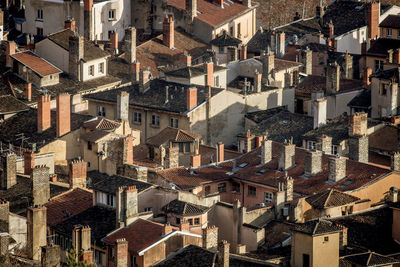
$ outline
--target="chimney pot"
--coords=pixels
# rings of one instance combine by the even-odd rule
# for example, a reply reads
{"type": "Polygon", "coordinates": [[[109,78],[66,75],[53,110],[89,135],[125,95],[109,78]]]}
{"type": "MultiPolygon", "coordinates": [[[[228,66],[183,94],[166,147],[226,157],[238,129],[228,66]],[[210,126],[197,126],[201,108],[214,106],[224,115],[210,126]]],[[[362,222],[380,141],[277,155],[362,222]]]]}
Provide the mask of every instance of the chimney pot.
{"type": "Polygon", "coordinates": [[[262,143],[261,156],[261,164],[265,165],[266,164],[271,161],[272,157],[272,142],[271,140],[267,140],[267,138],[265,138],[262,143]]]}
{"type": "Polygon", "coordinates": [[[247,59],[247,45],[242,45],[241,48],[241,60],[243,60],[247,59]]]}

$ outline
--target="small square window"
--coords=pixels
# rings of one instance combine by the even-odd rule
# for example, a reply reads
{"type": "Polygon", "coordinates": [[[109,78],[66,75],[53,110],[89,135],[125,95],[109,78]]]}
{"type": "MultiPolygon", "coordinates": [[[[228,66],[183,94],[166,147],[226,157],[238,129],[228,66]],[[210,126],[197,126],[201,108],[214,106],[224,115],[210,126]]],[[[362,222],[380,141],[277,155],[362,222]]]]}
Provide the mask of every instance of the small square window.
{"type": "Polygon", "coordinates": [[[105,107],[103,106],[98,106],[97,109],[97,115],[101,117],[105,117],[105,107]]]}
{"type": "Polygon", "coordinates": [[[94,65],[90,65],[89,68],[89,76],[94,76],[94,65]]]}
{"type": "Polygon", "coordinates": [[[239,193],[240,191],[240,184],[235,182],[232,182],[232,192],[234,192],[239,193]]]}
{"type": "Polygon", "coordinates": [[[250,186],[248,186],[248,195],[251,196],[256,196],[256,187],[250,186]]]}
{"type": "Polygon", "coordinates": [[[193,219],[188,219],[189,225],[193,225],[193,219]]]}
{"type": "Polygon", "coordinates": [[[329,237],[327,235],[325,238],[324,236],[324,241],[327,242],[329,241],[329,237]]]}
{"type": "Polygon", "coordinates": [[[209,186],[205,186],[205,194],[206,196],[210,194],[211,190],[211,187],[209,186]]]}
{"type": "Polygon", "coordinates": [[[264,202],[268,203],[271,202],[272,202],[273,198],[273,194],[270,192],[265,192],[264,195],[264,202]]]}
{"type": "Polygon", "coordinates": [[[155,126],[159,127],[160,125],[160,116],[158,115],[152,115],[151,125],[154,126],[155,126]]]}
{"type": "Polygon", "coordinates": [[[141,124],[142,120],[142,114],[139,112],[133,112],[133,122],[139,124],[141,124]]]}
{"type": "Polygon", "coordinates": [[[199,218],[195,218],[194,220],[194,224],[197,225],[201,224],[200,223],[200,219],[199,218]]]}
{"type": "Polygon", "coordinates": [[[92,150],[92,143],[90,142],[88,142],[88,150],[92,150]]]}
{"type": "Polygon", "coordinates": [[[226,192],[226,183],[221,183],[219,184],[218,185],[218,192],[220,192],[221,193],[226,192]]]}
{"type": "Polygon", "coordinates": [[[222,46],[219,47],[219,52],[220,54],[224,53],[224,47],[222,46]]]}

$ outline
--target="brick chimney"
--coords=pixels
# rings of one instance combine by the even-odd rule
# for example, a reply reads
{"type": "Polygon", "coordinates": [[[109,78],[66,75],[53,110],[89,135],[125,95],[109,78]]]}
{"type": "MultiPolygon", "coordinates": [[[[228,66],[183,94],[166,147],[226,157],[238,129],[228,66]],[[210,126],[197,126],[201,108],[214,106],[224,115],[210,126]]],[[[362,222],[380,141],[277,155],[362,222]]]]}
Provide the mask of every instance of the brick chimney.
{"type": "Polygon", "coordinates": [[[119,36],[118,38],[118,32],[114,31],[113,30],[110,34],[110,47],[115,54],[118,54],[119,45],[118,40],[119,36]]]}
{"type": "Polygon", "coordinates": [[[25,151],[24,154],[24,174],[26,175],[30,175],[31,173],[32,168],[35,166],[35,156],[36,154],[32,152],[25,151]]]}
{"type": "Polygon", "coordinates": [[[202,247],[206,249],[212,250],[216,250],[218,245],[218,227],[214,226],[208,226],[208,227],[202,230],[202,247]]]}
{"type": "Polygon", "coordinates": [[[395,153],[391,155],[391,169],[394,171],[400,171],[400,154],[399,152],[395,152],[395,153]]]}
{"type": "Polygon", "coordinates": [[[367,113],[355,113],[355,114],[348,116],[348,124],[349,122],[348,129],[348,135],[351,136],[362,136],[367,135],[367,121],[368,121],[367,117],[367,113]]]}
{"type": "Polygon", "coordinates": [[[173,231],[173,229],[169,222],[165,223],[167,224],[164,224],[163,228],[162,235],[166,235],[173,231]]]}
{"type": "Polygon", "coordinates": [[[122,146],[123,152],[123,160],[122,164],[127,164],[132,165],[133,163],[133,136],[131,135],[125,136],[127,137],[122,138],[122,142],[123,148],[122,146]]]}
{"type": "Polygon", "coordinates": [[[261,147],[262,145],[262,141],[263,143],[264,136],[256,136],[255,139],[255,144],[256,148],[261,147]]]}
{"type": "Polygon", "coordinates": [[[303,54],[304,60],[304,72],[308,75],[312,75],[312,61],[313,57],[312,54],[312,50],[311,50],[307,47],[303,54]]]}
{"type": "Polygon", "coordinates": [[[187,52],[186,50],[183,54],[179,55],[179,61],[185,63],[185,66],[191,66],[192,57],[187,53],[187,52]]]}
{"type": "Polygon", "coordinates": [[[67,29],[71,30],[71,31],[75,32],[76,27],[76,23],[74,19],[72,18],[65,20],[64,24],[64,28],[67,29]]]}
{"type": "Polygon", "coordinates": [[[336,62],[334,63],[329,63],[327,66],[326,85],[326,91],[327,95],[333,95],[337,93],[340,89],[340,67],[336,62]]]}
{"type": "Polygon", "coordinates": [[[89,40],[93,40],[93,0],[84,0],[84,37],[89,40]]]}
{"type": "Polygon", "coordinates": [[[345,74],[344,72],[344,77],[347,79],[353,79],[353,56],[349,55],[346,51],[345,57],[344,68],[345,74]]]}
{"type": "Polygon", "coordinates": [[[215,0],[215,2],[219,7],[224,8],[224,4],[223,6],[224,3],[222,2],[225,0],[215,0]]]}
{"type": "Polygon", "coordinates": [[[8,67],[12,67],[11,59],[10,56],[16,53],[16,43],[13,41],[7,41],[6,52],[6,66],[8,67]]]}
{"type": "Polygon", "coordinates": [[[378,37],[379,37],[379,28],[380,8],[380,2],[374,0],[368,3],[367,2],[368,22],[368,38],[374,39],[378,37]]]}
{"type": "Polygon", "coordinates": [[[310,177],[315,175],[322,171],[322,151],[321,151],[315,150],[317,151],[308,151],[306,152],[305,161],[305,175],[310,177]]]}
{"type": "Polygon", "coordinates": [[[117,119],[124,122],[128,122],[129,121],[128,117],[129,111],[129,93],[125,91],[120,91],[117,97],[117,119]]]}
{"type": "Polygon", "coordinates": [[[50,188],[49,179],[50,177],[49,172],[49,168],[43,165],[36,165],[32,170],[31,178],[32,180],[32,188],[33,204],[34,206],[39,205],[44,205],[49,202],[50,196],[50,188]]]}
{"type": "Polygon", "coordinates": [[[217,152],[217,163],[219,162],[223,162],[224,160],[224,144],[222,142],[218,142],[217,145],[216,154],[217,152]]]}
{"type": "Polygon", "coordinates": [[[206,76],[206,86],[214,87],[214,63],[212,62],[207,62],[206,64],[205,62],[206,76]]]}
{"type": "MultiPolygon", "coordinates": [[[[83,59],[84,55],[84,38],[81,36],[70,36],[69,39],[69,57],[68,74],[72,76],[75,80],[81,81],[82,79],[81,74],[80,61],[83,59]]],[[[85,4],[86,2],[87,1],[93,1],[91,0],[85,0],[85,4]]]]}
{"type": "Polygon", "coordinates": [[[295,165],[295,145],[290,142],[286,142],[282,144],[281,143],[279,154],[279,160],[278,169],[281,170],[287,170],[289,169],[295,165]]]}
{"type": "Polygon", "coordinates": [[[261,164],[265,165],[266,164],[272,160],[272,142],[271,140],[267,140],[267,138],[265,138],[262,143],[261,154],[261,164]]]}
{"type": "Polygon", "coordinates": [[[125,38],[124,42],[125,46],[125,59],[129,64],[133,64],[136,60],[136,28],[132,27],[129,27],[129,28],[125,30],[125,38]]]}
{"type": "Polygon", "coordinates": [[[51,127],[51,110],[50,112],[51,99],[50,95],[45,94],[47,95],[42,95],[38,96],[37,121],[37,130],[40,134],[41,133],[51,127]]]}
{"type": "Polygon", "coordinates": [[[327,99],[325,98],[321,98],[313,101],[313,124],[313,128],[315,129],[326,124],[327,108],[327,99]]]}
{"type": "Polygon", "coordinates": [[[121,239],[117,239],[115,243],[115,266],[118,267],[128,266],[128,259],[129,255],[128,250],[128,240],[127,242],[125,238],[119,238],[121,239]]]}
{"type": "Polygon", "coordinates": [[[229,267],[229,257],[230,245],[226,240],[222,240],[222,241],[218,243],[218,256],[217,266],[220,267],[229,267]]]}
{"type": "Polygon", "coordinates": [[[1,155],[1,159],[0,157],[2,170],[1,177],[1,188],[6,190],[10,188],[16,184],[17,183],[16,176],[17,178],[16,171],[16,158],[17,158],[15,153],[8,153],[1,155]]]}
{"type": "Polygon", "coordinates": [[[186,12],[188,15],[190,19],[189,23],[192,23],[194,19],[197,15],[197,0],[185,0],[185,8],[186,12]]]}
{"type": "Polygon", "coordinates": [[[57,95],[56,100],[56,125],[57,137],[60,137],[70,132],[71,130],[71,112],[70,95],[68,94],[59,94],[61,95],[57,95]]]}
{"type": "Polygon", "coordinates": [[[39,206],[29,207],[27,210],[27,254],[29,259],[40,261],[41,259],[41,247],[46,246],[47,244],[47,208],[41,205],[39,206]]]}
{"type": "Polygon", "coordinates": [[[332,152],[332,137],[325,135],[323,135],[317,138],[317,150],[321,151],[325,154],[331,154],[332,152]]]}
{"type": "Polygon", "coordinates": [[[31,101],[32,93],[32,85],[29,81],[28,83],[25,83],[25,92],[24,90],[25,98],[29,101],[31,101]]]}
{"type": "Polygon", "coordinates": [[[192,155],[190,158],[190,167],[192,168],[196,168],[201,166],[201,155],[199,154],[195,154],[197,155],[192,155]]]}
{"type": "Polygon", "coordinates": [[[257,93],[261,92],[262,88],[262,74],[257,71],[256,70],[254,77],[254,86],[257,93]]]}
{"type": "Polygon", "coordinates": [[[171,168],[175,168],[179,166],[179,148],[177,147],[171,147],[171,146],[166,149],[165,163],[165,167],[166,169],[171,168]]]}
{"type": "Polygon", "coordinates": [[[240,55],[240,59],[243,60],[247,59],[247,45],[243,45],[241,46],[240,55]]]}
{"type": "Polygon", "coordinates": [[[174,21],[172,17],[172,15],[168,15],[168,16],[164,18],[163,27],[163,42],[167,47],[172,48],[174,47],[174,21]]]}
{"type": "Polygon", "coordinates": [[[138,192],[136,186],[127,186],[125,187],[118,187],[116,194],[116,202],[117,228],[121,227],[125,227],[131,223],[135,220],[138,214],[138,208],[137,204],[138,198],[138,192]]]}
{"type": "Polygon", "coordinates": [[[364,87],[366,88],[371,84],[370,77],[372,74],[372,68],[368,67],[364,69],[363,79],[364,83],[364,87]]]}
{"type": "Polygon", "coordinates": [[[346,158],[338,156],[333,156],[335,157],[330,157],[328,160],[328,165],[329,169],[328,180],[335,183],[342,179],[346,177],[346,158]]]}
{"type": "Polygon", "coordinates": [[[195,87],[190,87],[192,88],[188,88],[186,92],[187,104],[187,110],[189,110],[189,111],[196,107],[198,103],[197,98],[197,88],[195,87]]]}
{"type": "Polygon", "coordinates": [[[86,188],[87,168],[87,162],[79,159],[77,160],[73,160],[69,165],[69,177],[70,187],[73,188],[86,188]]]}
{"type": "Polygon", "coordinates": [[[93,252],[91,249],[91,230],[90,226],[76,225],[72,233],[72,244],[78,253],[77,254],[80,252],[81,254],[77,260],[82,261],[87,261],[88,265],[93,263],[93,252]]]}
{"type": "Polygon", "coordinates": [[[138,62],[134,62],[130,64],[130,68],[131,82],[134,83],[139,83],[140,79],[140,63],[138,62]]]}
{"type": "Polygon", "coordinates": [[[179,230],[185,232],[190,232],[190,225],[188,221],[184,220],[182,220],[179,226],[179,230]]]}

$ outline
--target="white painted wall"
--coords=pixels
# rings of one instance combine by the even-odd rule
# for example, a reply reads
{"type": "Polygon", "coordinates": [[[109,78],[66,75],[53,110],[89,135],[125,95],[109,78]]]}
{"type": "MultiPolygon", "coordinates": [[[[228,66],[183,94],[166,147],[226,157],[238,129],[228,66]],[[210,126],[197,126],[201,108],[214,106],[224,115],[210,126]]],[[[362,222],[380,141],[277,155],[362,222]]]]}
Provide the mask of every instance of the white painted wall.
{"type": "Polygon", "coordinates": [[[83,73],[82,80],[85,81],[86,81],[97,78],[106,76],[108,64],[107,63],[106,58],[99,58],[101,59],[97,59],[82,63],[83,69],[82,67],[83,73]],[[94,66],[94,75],[92,76],[89,75],[89,68],[90,66],[94,66]],[[104,68],[103,73],[99,72],[99,64],[102,63],[104,68]]]}
{"type": "Polygon", "coordinates": [[[356,54],[361,54],[361,43],[363,43],[366,39],[368,34],[367,27],[368,26],[366,26],[356,30],[337,37],[334,39],[337,40],[337,51],[340,52],[344,52],[348,51],[349,53],[356,54]]]}
{"type": "Polygon", "coordinates": [[[64,49],[50,40],[48,39],[44,39],[36,44],[35,47],[35,53],[41,57],[45,59],[56,66],[62,70],[67,73],[70,71],[68,70],[69,64],[69,55],[68,51],[64,49]]]}

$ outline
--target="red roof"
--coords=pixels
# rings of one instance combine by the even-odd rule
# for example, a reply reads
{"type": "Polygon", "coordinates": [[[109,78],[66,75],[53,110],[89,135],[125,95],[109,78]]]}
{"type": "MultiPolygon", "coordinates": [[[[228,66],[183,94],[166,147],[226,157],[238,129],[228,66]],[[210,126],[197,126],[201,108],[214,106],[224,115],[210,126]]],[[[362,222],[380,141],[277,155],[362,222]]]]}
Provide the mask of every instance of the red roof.
{"type": "MultiPolygon", "coordinates": [[[[114,244],[117,239],[125,238],[128,243],[128,248],[129,252],[134,253],[138,253],[144,249],[164,238],[163,231],[164,225],[159,223],[142,219],[135,220],[136,221],[103,239],[104,242],[110,244],[114,244]]],[[[172,227],[173,230],[179,230],[175,227],[172,227]]]]}
{"type": "MultiPolygon", "coordinates": [[[[205,23],[214,27],[219,25],[231,19],[232,19],[240,14],[245,12],[246,10],[250,10],[248,7],[237,2],[227,0],[223,1],[224,3],[224,9],[211,1],[199,0],[197,2],[197,14],[196,19],[198,19],[205,23]]],[[[166,4],[173,6],[178,9],[185,10],[185,0],[166,0],[166,4]]]]}
{"type": "Polygon", "coordinates": [[[47,221],[48,225],[55,225],[64,221],[71,217],[76,215],[88,209],[93,206],[92,192],[79,188],[71,190],[52,199],[45,205],[47,208],[47,221]]]}
{"type": "Polygon", "coordinates": [[[11,57],[31,69],[36,73],[42,77],[47,76],[53,74],[61,73],[62,71],[56,67],[45,60],[41,58],[32,52],[30,51],[26,51],[22,52],[11,55],[11,57]]]}

